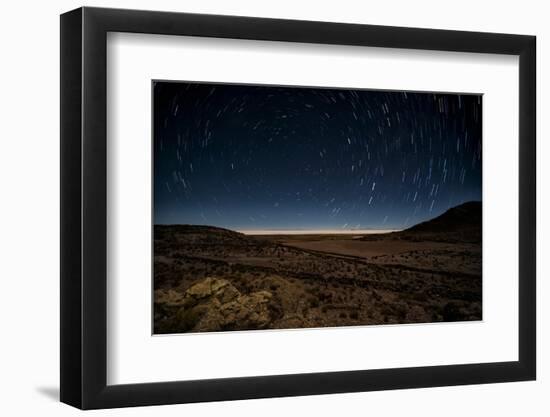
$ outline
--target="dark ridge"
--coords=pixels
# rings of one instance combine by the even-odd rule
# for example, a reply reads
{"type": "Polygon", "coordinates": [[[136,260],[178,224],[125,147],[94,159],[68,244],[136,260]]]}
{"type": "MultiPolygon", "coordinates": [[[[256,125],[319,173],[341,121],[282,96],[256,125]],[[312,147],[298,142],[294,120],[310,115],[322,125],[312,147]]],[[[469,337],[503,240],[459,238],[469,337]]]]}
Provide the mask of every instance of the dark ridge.
{"type": "Polygon", "coordinates": [[[431,233],[452,232],[462,231],[466,229],[477,228],[481,228],[482,216],[482,203],[477,201],[473,201],[471,202],[467,202],[448,210],[436,218],[420,223],[404,231],[407,232],[427,232],[431,233]]]}
{"type": "Polygon", "coordinates": [[[361,240],[372,240],[389,239],[419,241],[430,241],[460,243],[477,243],[481,242],[482,234],[482,203],[479,201],[471,201],[459,205],[448,210],[439,216],[427,221],[418,224],[400,232],[395,232],[383,235],[370,235],[364,236],[361,240]]]}
{"type": "Polygon", "coordinates": [[[232,230],[214,226],[206,225],[175,224],[165,225],[158,225],[158,224],[154,226],[156,231],[160,231],[169,230],[178,232],[183,233],[208,233],[223,234],[241,236],[245,236],[244,234],[232,230]]]}
{"type": "Polygon", "coordinates": [[[155,241],[160,241],[166,239],[176,239],[186,244],[203,245],[236,245],[245,246],[253,244],[255,241],[249,237],[241,233],[219,227],[204,225],[154,225],[154,237],[155,241]]]}

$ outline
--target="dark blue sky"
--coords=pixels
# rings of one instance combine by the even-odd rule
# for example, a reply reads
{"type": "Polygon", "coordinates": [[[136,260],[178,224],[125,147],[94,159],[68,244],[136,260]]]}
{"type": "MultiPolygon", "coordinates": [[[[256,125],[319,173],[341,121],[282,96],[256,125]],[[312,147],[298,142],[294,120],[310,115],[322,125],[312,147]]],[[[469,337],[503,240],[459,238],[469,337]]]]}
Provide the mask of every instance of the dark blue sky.
{"type": "Polygon", "coordinates": [[[303,229],[404,228],[433,217],[462,202],[481,199],[481,96],[403,92],[194,83],[154,82],[154,224],[203,224],[235,229],[303,229]]]}

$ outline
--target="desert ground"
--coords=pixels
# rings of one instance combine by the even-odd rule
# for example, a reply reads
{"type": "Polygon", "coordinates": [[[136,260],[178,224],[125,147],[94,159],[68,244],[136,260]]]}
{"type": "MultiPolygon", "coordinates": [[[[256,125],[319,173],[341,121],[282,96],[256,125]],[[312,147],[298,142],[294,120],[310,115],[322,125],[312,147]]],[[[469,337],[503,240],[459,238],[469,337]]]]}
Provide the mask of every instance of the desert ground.
{"type": "Polygon", "coordinates": [[[436,218],[403,231],[379,234],[288,234],[248,235],[217,227],[192,225],[154,225],[154,334],[216,331],[303,328],[482,320],[481,227],[481,202],[471,202],[453,208],[436,218]]]}

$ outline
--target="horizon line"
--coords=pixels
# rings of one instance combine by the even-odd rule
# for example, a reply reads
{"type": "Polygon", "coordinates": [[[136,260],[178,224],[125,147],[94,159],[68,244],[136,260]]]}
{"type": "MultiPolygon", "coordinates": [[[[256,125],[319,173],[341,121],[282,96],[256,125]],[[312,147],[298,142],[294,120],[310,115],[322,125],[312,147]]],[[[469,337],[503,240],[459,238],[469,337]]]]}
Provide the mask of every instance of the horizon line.
{"type": "Polygon", "coordinates": [[[235,229],[234,231],[247,235],[317,235],[321,234],[332,235],[344,234],[349,235],[384,234],[401,231],[405,229],[235,229]]]}

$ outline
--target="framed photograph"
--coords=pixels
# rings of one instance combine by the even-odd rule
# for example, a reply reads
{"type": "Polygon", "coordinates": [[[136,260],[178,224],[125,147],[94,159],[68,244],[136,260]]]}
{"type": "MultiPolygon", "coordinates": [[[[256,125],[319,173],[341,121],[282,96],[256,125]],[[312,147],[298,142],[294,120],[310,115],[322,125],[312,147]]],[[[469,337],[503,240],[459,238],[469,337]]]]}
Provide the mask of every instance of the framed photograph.
{"type": "Polygon", "coordinates": [[[93,8],[81,8],[61,15],[61,401],[85,409],[533,380],[536,376],[535,253],[535,37],[530,36],[240,17],[93,8]]]}

